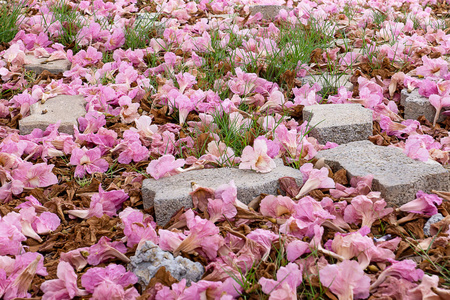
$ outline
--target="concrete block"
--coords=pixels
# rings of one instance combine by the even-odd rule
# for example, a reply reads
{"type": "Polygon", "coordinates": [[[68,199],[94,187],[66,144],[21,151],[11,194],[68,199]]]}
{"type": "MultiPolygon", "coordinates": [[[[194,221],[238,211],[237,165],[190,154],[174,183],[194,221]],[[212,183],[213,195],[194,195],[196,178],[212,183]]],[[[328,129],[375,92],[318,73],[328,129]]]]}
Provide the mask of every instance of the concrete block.
{"type": "Polygon", "coordinates": [[[450,190],[450,172],[443,167],[438,163],[427,163],[415,160],[405,155],[401,149],[393,147],[386,147],[374,145],[369,141],[358,141],[350,143],[331,149],[320,151],[315,158],[324,158],[326,163],[335,171],[341,168],[346,169],[349,179],[355,176],[359,177],[371,174],[374,176],[372,189],[375,191],[380,191],[383,198],[389,203],[399,206],[415,199],[415,195],[419,189],[429,193],[432,190],[450,190]]]}
{"type": "MultiPolygon", "coordinates": [[[[404,106],[404,119],[411,119],[415,120],[423,115],[428,121],[433,122],[436,112],[436,110],[429,101],[427,97],[421,96],[418,91],[418,89],[414,89],[410,94],[406,89],[401,90],[401,99],[400,104],[404,106]]],[[[446,116],[441,114],[438,119],[438,122],[443,122],[446,118],[446,116]]],[[[441,111],[449,110],[449,108],[443,108],[441,111]]]]}
{"type": "Polygon", "coordinates": [[[296,178],[299,185],[302,184],[302,175],[300,171],[283,165],[282,159],[275,159],[277,167],[269,173],[261,174],[251,170],[240,170],[236,168],[220,168],[196,170],[157,180],[151,179],[143,180],[142,191],[144,210],[154,206],[156,218],[156,222],[161,225],[165,225],[170,219],[172,215],[182,207],[188,208],[192,208],[192,199],[189,194],[192,190],[191,182],[194,182],[203,187],[216,188],[223,184],[227,184],[233,179],[237,188],[237,196],[239,200],[246,204],[261,193],[272,194],[277,194],[277,189],[280,189],[278,179],[282,177],[288,176],[296,178]]]}
{"type": "Polygon", "coordinates": [[[39,74],[46,70],[53,74],[58,74],[70,70],[71,66],[71,62],[68,61],[70,60],[64,59],[47,62],[47,58],[37,58],[33,55],[26,55],[26,59],[30,62],[24,65],[26,70],[33,71],[37,74],[39,74]]]}
{"type": "Polygon", "coordinates": [[[333,142],[339,144],[344,144],[355,141],[366,140],[373,132],[372,111],[359,104],[325,104],[321,105],[317,105],[305,106],[303,110],[303,120],[309,120],[309,124],[312,128],[309,136],[315,137],[322,145],[328,142],[333,142]]]}
{"type": "Polygon", "coordinates": [[[331,74],[326,72],[322,74],[312,75],[308,75],[302,78],[303,84],[309,83],[311,85],[317,82],[322,86],[322,91],[332,90],[336,90],[337,95],[337,89],[342,86],[345,86],[349,91],[353,91],[353,85],[350,81],[351,75],[345,74],[331,74]]]}
{"type": "Polygon", "coordinates": [[[288,12],[292,10],[293,9],[285,6],[277,5],[253,5],[249,7],[249,9],[250,15],[254,15],[259,12],[261,12],[263,16],[263,19],[269,20],[273,20],[279,13],[282,9],[284,9],[288,12]]]}
{"type": "Polygon", "coordinates": [[[74,134],[73,126],[78,124],[76,120],[86,114],[85,103],[84,96],[60,95],[53,98],[48,99],[44,104],[37,102],[30,107],[30,115],[19,121],[19,126],[20,134],[26,135],[32,132],[34,128],[46,129],[48,125],[58,123],[56,122],[61,121],[59,132],[70,134],[74,134]]]}

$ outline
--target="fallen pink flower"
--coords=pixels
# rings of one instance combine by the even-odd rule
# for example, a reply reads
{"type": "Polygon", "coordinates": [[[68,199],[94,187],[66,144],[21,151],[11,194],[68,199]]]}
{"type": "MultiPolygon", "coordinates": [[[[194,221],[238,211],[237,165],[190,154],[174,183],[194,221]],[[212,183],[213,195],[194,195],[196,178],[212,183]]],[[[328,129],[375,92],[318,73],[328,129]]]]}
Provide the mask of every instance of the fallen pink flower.
{"type": "Polygon", "coordinates": [[[241,162],[238,169],[247,169],[254,170],[261,173],[267,173],[276,167],[275,163],[272,159],[267,153],[267,145],[264,139],[255,139],[253,147],[247,145],[243,150],[241,157],[241,162]]]}
{"type": "Polygon", "coordinates": [[[431,217],[432,216],[438,213],[436,205],[441,205],[443,199],[436,195],[432,194],[428,194],[420,190],[416,194],[416,199],[405,204],[399,207],[398,210],[406,212],[414,213],[419,214],[423,214],[431,217]]]}
{"type": "Polygon", "coordinates": [[[275,218],[288,218],[295,213],[296,204],[291,198],[284,196],[279,195],[277,196],[272,195],[268,195],[262,199],[260,203],[260,210],[261,214],[265,216],[269,216],[275,218]]]}
{"type": "Polygon", "coordinates": [[[313,164],[307,163],[302,166],[304,175],[307,178],[299,193],[293,199],[298,199],[311,191],[315,189],[322,188],[335,188],[335,183],[333,179],[328,176],[329,172],[327,168],[323,167],[319,170],[311,168],[313,164]]]}
{"type": "Polygon", "coordinates": [[[449,107],[450,105],[450,96],[448,95],[440,95],[434,94],[429,96],[429,101],[433,106],[436,110],[436,113],[433,122],[433,126],[435,126],[439,117],[441,109],[444,107],[449,107]]]}
{"type": "Polygon", "coordinates": [[[430,275],[425,274],[422,279],[421,283],[416,287],[408,291],[408,295],[414,299],[433,300],[439,300],[450,299],[450,290],[441,288],[438,287],[439,283],[439,277],[436,275],[428,276],[430,275]]]}
{"type": "Polygon", "coordinates": [[[180,252],[191,253],[195,250],[202,250],[210,260],[216,258],[218,250],[223,243],[223,238],[219,234],[219,228],[214,225],[211,221],[203,219],[198,216],[187,218],[187,226],[189,229],[189,233],[187,237],[182,241],[174,251],[175,256],[179,254],[180,252]]]}
{"type": "Polygon", "coordinates": [[[416,282],[422,279],[425,273],[420,269],[416,269],[416,262],[407,259],[402,261],[396,261],[392,259],[388,260],[393,264],[387,268],[379,274],[375,282],[371,284],[370,290],[374,289],[380,285],[384,280],[390,276],[398,278],[403,278],[411,282],[416,282]]]}
{"type": "Polygon", "coordinates": [[[122,190],[113,190],[108,192],[104,191],[100,183],[99,188],[99,193],[94,194],[91,198],[90,207],[88,210],[68,210],[67,213],[73,216],[85,219],[89,218],[93,216],[100,218],[105,214],[110,217],[112,217],[116,215],[117,210],[121,208],[123,202],[129,198],[127,194],[122,190]]]}
{"type": "Polygon", "coordinates": [[[132,247],[137,244],[139,245],[142,241],[150,240],[157,245],[159,239],[153,225],[153,220],[150,216],[146,216],[139,210],[128,207],[118,215],[122,221],[125,237],[122,241],[127,242],[127,247],[132,247]]]}
{"type": "Polygon", "coordinates": [[[387,215],[394,211],[392,208],[386,208],[386,202],[382,199],[374,202],[366,196],[360,195],[353,198],[350,205],[347,206],[344,213],[344,219],[346,222],[355,224],[361,222],[361,226],[367,226],[370,228],[375,221],[382,218],[387,215]]]}
{"type": "Polygon", "coordinates": [[[98,268],[98,267],[89,269],[81,278],[81,284],[86,290],[88,292],[93,294],[93,298],[100,300],[117,299],[117,300],[121,299],[125,300],[130,299],[136,299],[139,295],[138,291],[133,287],[126,289],[126,288],[137,283],[138,279],[132,272],[127,272],[123,265],[110,264],[104,268],[98,268]]]}
{"type": "Polygon", "coordinates": [[[29,298],[30,296],[28,290],[35,275],[40,261],[43,269],[43,263],[42,265],[43,258],[41,254],[35,256],[35,259],[28,264],[28,265],[15,275],[11,275],[8,279],[9,282],[4,291],[3,299],[7,300],[19,298],[29,298]]]}
{"type": "Polygon", "coordinates": [[[84,177],[86,173],[90,174],[97,173],[103,173],[107,171],[109,166],[108,162],[101,158],[101,150],[97,147],[89,150],[85,147],[81,148],[76,148],[72,150],[72,154],[70,160],[70,164],[76,166],[75,173],[75,177],[82,178],[84,177]]]}
{"type": "Polygon", "coordinates": [[[302,269],[297,264],[293,263],[289,263],[285,267],[281,267],[277,272],[277,280],[269,279],[262,277],[260,278],[259,283],[263,292],[270,295],[269,299],[272,300],[293,299],[297,299],[297,288],[302,282],[302,269]]]}
{"type": "Polygon", "coordinates": [[[310,244],[306,242],[299,240],[294,240],[287,245],[286,250],[287,257],[288,261],[292,262],[296,260],[298,258],[307,253],[311,253],[310,244]]]}
{"type": "Polygon", "coordinates": [[[98,242],[98,243],[90,247],[88,251],[90,255],[87,257],[87,261],[89,264],[94,266],[111,259],[118,259],[126,263],[130,261],[128,257],[123,254],[127,252],[126,246],[121,242],[116,241],[111,243],[109,238],[103,235],[98,242]]]}
{"type": "Polygon", "coordinates": [[[331,292],[338,296],[338,300],[361,299],[366,299],[369,295],[370,279],[364,272],[356,261],[345,260],[338,264],[328,265],[319,271],[320,281],[324,286],[329,288],[331,292]]]}
{"type": "Polygon", "coordinates": [[[43,300],[56,300],[71,299],[77,296],[86,296],[87,292],[83,290],[78,288],[77,283],[77,276],[74,270],[70,264],[64,261],[60,261],[57,268],[57,273],[58,279],[48,280],[41,284],[40,289],[45,293],[42,297],[43,300]]]}
{"type": "Polygon", "coordinates": [[[167,154],[162,156],[156,160],[152,160],[147,167],[146,172],[152,176],[156,180],[165,177],[174,175],[183,172],[181,168],[185,163],[185,159],[177,159],[176,161],[174,156],[170,154],[167,154]]]}
{"type": "Polygon", "coordinates": [[[69,263],[78,271],[80,271],[86,267],[88,263],[86,258],[89,256],[89,247],[82,247],[84,248],[80,248],[73,250],[72,250],[66,253],[61,253],[60,256],[60,261],[64,261],[69,263]]]}

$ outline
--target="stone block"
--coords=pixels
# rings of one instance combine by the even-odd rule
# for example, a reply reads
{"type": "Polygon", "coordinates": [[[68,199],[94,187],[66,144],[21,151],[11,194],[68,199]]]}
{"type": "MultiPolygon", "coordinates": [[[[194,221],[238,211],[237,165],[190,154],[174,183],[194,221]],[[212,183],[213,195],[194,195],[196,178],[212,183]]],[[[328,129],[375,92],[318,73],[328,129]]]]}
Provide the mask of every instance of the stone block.
{"type": "Polygon", "coordinates": [[[61,121],[59,129],[59,132],[70,134],[74,133],[73,126],[78,124],[77,119],[85,115],[86,113],[84,97],[79,95],[75,96],[69,95],[61,95],[48,99],[44,104],[37,102],[30,107],[30,115],[19,121],[19,126],[20,134],[26,135],[32,132],[34,128],[46,129],[48,125],[58,123],[56,122],[61,121]]]}
{"type": "Polygon", "coordinates": [[[70,60],[64,59],[47,62],[47,58],[37,58],[33,55],[26,55],[26,59],[30,62],[24,65],[25,69],[31,71],[36,72],[34,73],[39,74],[46,70],[53,74],[58,74],[70,70],[71,66],[71,62],[68,61],[70,60]]]}
{"type": "Polygon", "coordinates": [[[303,112],[303,120],[309,121],[309,126],[312,127],[309,136],[315,137],[322,145],[328,142],[333,142],[339,144],[344,144],[355,141],[366,140],[373,132],[372,111],[359,104],[325,104],[321,105],[313,105],[304,107],[303,112]]]}
{"type": "Polygon", "coordinates": [[[138,282],[144,289],[160,268],[163,267],[176,279],[180,281],[184,278],[187,282],[188,286],[192,282],[198,282],[204,273],[204,267],[198,262],[194,262],[181,256],[174,257],[170,252],[161,250],[159,246],[150,241],[146,241],[141,248],[137,250],[134,256],[130,257],[130,262],[128,265],[128,270],[134,273],[138,278],[138,282]]]}
{"type": "Polygon", "coordinates": [[[277,194],[277,189],[280,189],[278,179],[286,176],[296,178],[299,185],[302,183],[302,175],[300,171],[283,165],[282,159],[275,159],[277,167],[270,172],[264,174],[249,170],[241,170],[237,168],[220,168],[195,170],[159,179],[160,180],[148,179],[144,180],[142,187],[142,193],[144,210],[154,206],[156,221],[159,225],[165,225],[170,219],[172,215],[182,207],[188,208],[192,208],[192,199],[189,193],[193,191],[191,183],[194,182],[203,187],[216,188],[223,184],[227,184],[233,179],[237,188],[237,198],[244,203],[247,204],[255,197],[261,193],[272,194],[277,194]]]}
{"type": "MultiPolygon", "coordinates": [[[[429,101],[427,97],[421,96],[418,91],[418,89],[414,89],[410,94],[406,88],[401,91],[401,99],[400,104],[404,106],[404,119],[411,119],[415,120],[423,115],[428,121],[433,122],[436,112],[436,110],[429,101]]],[[[447,116],[440,114],[438,122],[444,121],[447,116]]],[[[444,108],[440,111],[442,112],[450,108],[444,108]]]]}
{"type": "Polygon", "coordinates": [[[450,190],[450,172],[436,162],[424,162],[413,159],[405,155],[401,149],[393,147],[386,147],[374,145],[369,141],[358,141],[350,143],[331,149],[319,151],[315,158],[324,158],[326,163],[335,171],[341,168],[346,169],[349,179],[356,176],[359,177],[371,174],[374,176],[372,188],[375,191],[380,191],[383,198],[389,203],[399,206],[415,199],[418,189],[428,193],[432,190],[450,190]]]}
{"type": "Polygon", "coordinates": [[[281,10],[284,9],[288,12],[292,10],[293,9],[285,6],[277,5],[253,5],[249,7],[249,9],[250,15],[254,15],[259,12],[263,14],[263,19],[270,20],[274,20],[281,10]]]}

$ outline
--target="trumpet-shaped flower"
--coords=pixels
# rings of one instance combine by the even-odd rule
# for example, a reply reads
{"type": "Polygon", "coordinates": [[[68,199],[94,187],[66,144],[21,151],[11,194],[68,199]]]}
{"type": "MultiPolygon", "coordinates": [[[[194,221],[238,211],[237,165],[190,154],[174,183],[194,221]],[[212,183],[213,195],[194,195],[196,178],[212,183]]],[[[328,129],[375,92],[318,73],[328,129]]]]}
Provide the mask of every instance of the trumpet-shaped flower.
{"type": "Polygon", "coordinates": [[[149,240],[158,245],[158,236],[152,224],[152,218],[149,216],[145,216],[141,211],[128,207],[119,214],[123,224],[125,237],[126,237],[127,245],[128,247],[132,247],[137,244],[140,244],[141,241],[149,240]]]}
{"type": "Polygon", "coordinates": [[[152,160],[147,167],[146,172],[152,176],[153,178],[157,180],[161,178],[174,175],[182,172],[181,167],[185,165],[185,159],[177,159],[176,161],[174,156],[170,154],[167,154],[162,156],[156,160],[152,160]]]}
{"type": "Polygon", "coordinates": [[[441,109],[444,107],[449,107],[450,105],[450,95],[442,95],[444,96],[434,94],[429,97],[429,101],[433,106],[436,110],[436,113],[433,122],[433,126],[435,126],[440,114],[441,109]]]}
{"type": "Polygon", "coordinates": [[[333,179],[328,177],[329,171],[325,166],[319,170],[312,168],[312,163],[308,163],[301,166],[301,170],[306,181],[302,187],[300,191],[293,199],[298,199],[304,195],[315,189],[322,188],[335,188],[335,183],[333,179]]]}
{"type": "Polygon", "coordinates": [[[338,264],[328,265],[319,271],[320,278],[320,282],[332,292],[337,295],[339,300],[360,299],[366,299],[369,295],[370,279],[364,272],[356,261],[346,260],[338,264]]]}
{"type": "Polygon", "coordinates": [[[297,264],[293,263],[289,263],[286,267],[281,267],[277,272],[277,280],[269,279],[262,277],[260,278],[259,283],[261,285],[262,291],[266,294],[270,294],[269,300],[280,300],[297,299],[297,287],[301,284],[302,280],[302,269],[297,264]]]}
{"type": "Polygon", "coordinates": [[[252,148],[251,146],[246,146],[243,150],[241,157],[241,162],[238,169],[249,169],[254,170],[261,173],[267,173],[276,167],[275,163],[272,159],[267,153],[267,145],[264,139],[256,139],[252,148]]]}
{"type": "Polygon", "coordinates": [[[92,217],[92,216],[101,217],[105,214],[111,217],[116,215],[117,210],[121,208],[122,203],[128,199],[128,194],[123,191],[125,190],[115,190],[106,192],[99,184],[99,193],[92,195],[90,204],[90,208],[87,210],[69,210],[68,214],[84,219],[92,217]]]}
{"type": "Polygon", "coordinates": [[[397,261],[390,259],[389,261],[393,264],[387,268],[379,274],[377,279],[371,286],[370,288],[373,289],[379,286],[385,280],[390,276],[398,278],[402,278],[407,280],[411,282],[415,282],[420,280],[424,277],[424,272],[420,269],[416,269],[416,264],[414,261],[410,260],[397,261]]]}
{"type": "Polygon", "coordinates": [[[86,291],[93,294],[93,298],[101,300],[116,299],[134,299],[140,295],[134,287],[126,288],[138,282],[138,278],[131,272],[127,272],[123,265],[110,264],[104,268],[98,268],[98,267],[89,269],[81,278],[81,282],[86,291]]]}
{"type": "Polygon", "coordinates": [[[344,220],[349,223],[357,223],[361,222],[363,224],[360,226],[367,226],[370,228],[374,222],[378,219],[380,219],[389,214],[394,210],[391,208],[386,208],[386,202],[382,199],[375,202],[363,195],[360,195],[353,198],[350,205],[347,206],[344,213],[344,220]]]}
{"type": "Polygon", "coordinates": [[[43,300],[60,299],[71,299],[77,296],[83,296],[87,295],[86,291],[78,288],[77,283],[77,276],[73,268],[68,262],[60,261],[57,268],[57,273],[58,279],[48,280],[43,283],[40,288],[45,293],[42,297],[43,300]]]}
{"type": "Polygon", "coordinates": [[[94,266],[106,261],[110,259],[116,258],[121,260],[127,263],[130,261],[128,257],[123,254],[127,251],[126,246],[121,242],[110,242],[109,238],[103,235],[98,242],[98,243],[90,247],[88,251],[89,255],[87,258],[88,263],[94,266]]]}
{"type": "Polygon", "coordinates": [[[295,213],[295,208],[296,204],[291,198],[284,196],[279,195],[277,196],[272,195],[268,195],[262,199],[260,205],[260,212],[265,216],[269,216],[275,218],[281,218],[279,217],[287,218],[295,213]]]}
{"type": "Polygon", "coordinates": [[[399,210],[409,212],[411,213],[424,214],[428,216],[432,216],[438,213],[436,205],[440,205],[443,199],[436,195],[432,194],[428,194],[420,190],[416,194],[416,199],[405,204],[399,207],[399,210]]]}
{"type": "Polygon", "coordinates": [[[108,162],[101,158],[101,150],[97,147],[89,150],[85,147],[81,148],[77,148],[73,149],[72,154],[70,160],[70,164],[76,166],[75,173],[75,177],[81,178],[85,176],[86,173],[91,174],[98,172],[99,173],[103,173],[107,171],[109,166],[108,162]]]}

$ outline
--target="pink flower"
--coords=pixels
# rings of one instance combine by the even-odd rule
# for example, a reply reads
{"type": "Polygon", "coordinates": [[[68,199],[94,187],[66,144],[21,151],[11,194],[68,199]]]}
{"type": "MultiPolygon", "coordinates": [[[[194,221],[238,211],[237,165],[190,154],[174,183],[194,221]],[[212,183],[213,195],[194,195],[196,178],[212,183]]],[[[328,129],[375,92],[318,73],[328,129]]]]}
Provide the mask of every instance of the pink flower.
{"type": "Polygon", "coordinates": [[[306,163],[300,168],[306,181],[302,187],[300,191],[293,199],[298,199],[304,195],[315,189],[322,188],[335,188],[335,183],[333,179],[328,177],[329,171],[325,166],[319,170],[313,168],[311,163],[306,163]]]}
{"type": "Polygon", "coordinates": [[[444,77],[448,72],[448,64],[446,61],[441,58],[433,59],[431,59],[426,55],[422,57],[423,66],[417,68],[416,70],[416,74],[423,77],[444,77]]]}
{"type": "Polygon", "coordinates": [[[107,51],[114,50],[122,46],[125,42],[125,33],[123,29],[121,28],[115,28],[113,32],[108,38],[105,44],[104,44],[106,52],[107,51]]]}
{"type": "Polygon", "coordinates": [[[251,146],[246,146],[243,150],[241,157],[241,162],[238,169],[249,169],[254,170],[261,173],[268,173],[277,166],[267,153],[267,145],[264,139],[260,139],[254,141],[253,149],[251,146]]]}
{"type": "Polygon", "coordinates": [[[356,256],[362,270],[364,270],[372,261],[377,262],[383,262],[396,257],[392,250],[382,248],[375,245],[372,239],[365,235],[371,231],[368,227],[363,227],[361,230],[347,234],[336,233],[331,245],[331,249],[336,253],[349,260],[356,256]]]}
{"type": "Polygon", "coordinates": [[[179,72],[181,73],[176,74],[175,77],[179,86],[179,93],[183,94],[182,93],[187,89],[190,88],[195,84],[197,83],[195,76],[187,72],[183,73],[179,72]]]}
{"type": "Polygon", "coordinates": [[[378,219],[380,219],[389,214],[394,210],[391,208],[386,208],[386,202],[382,199],[374,202],[370,199],[364,195],[360,195],[353,198],[350,205],[346,207],[344,214],[344,219],[346,222],[355,224],[356,223],[362,222],[361,226],[367,226],[370,228],[373,223],[378,219]]]}
{"type": "MultiPolygon", "coordinates": [[[[30,294],[28,293],[28,289],[36,273],[38,273],[43,276],[49,275],[43,265],[43,258],[41,254],[32,254],[30,255],[23,255],[17,258],[14,264],[14,269],[6,281],[6,285],[2,299],[8,300],[12,299],[21,298],[29,298],[30,294]]],[[[0,286],[0,295],[1,293],[1,284],[0,286]]]]}
{"type": "Polygon", "coordinates": [[[393,264],[387,268],[379,274],[375,282],[371,285],[370,289],[373,289],[379,286],[384,280],[390,276],[398,278],[402,278],[407,280],[411,282],[415,282],[421,280],[425,273],[420,269],[416,269],[416,264],[414,261],[410,260],[397,261],[390,259],[389,261],[393,264]]]}
{"type": "Polygon", "coordinates": [[[408,293],[409,296],[415,299],[434,300],[446,299],[450,298],[450,290],[441,288],[438,287],[439,283],[439,277],[436,275],[428,276],[430,275],[425,274],[422,279],[421,284],[416,287],[409,290],[408,293]]]}
{"type": "Polygon", "coordinates": [[[147,159],[149,155],[149,151],[146,147],[141,144],[138,133],[131,130],[126,130],[124,133],[124,140],[115,147],[112,151],[113,153],[120,152],[118,159],[118,162],[122,164],[128,164],[132,161],[137,162],[147,159]]]}
{"type": "Polygon", "coordinates": [[[58,279],[48,280],[43,283],[40,288],[45,293],[42,297],[43,300],[49,300],[54,299],[58,300],[67,299],[71,299],[77,296],[83,296],[87,295],[86,291],[82,290],[77,287],[77,276],[71,265],[68,262],[60,261],[57,268],[57,273],[58,279]]]}
{"type": "Polygon", "coordinates": [[[77,65],[82,67],[95,65],[97,63],[102,60],[102,53],[98,51],[94,48],[90,46],[89,46],[87,50],[88,51],[82,50],[77,53],[77,54],[72,56],[72,54],[71,50],[68,51],[67,56],[69,60],[71,60],[73,65],[77,65]]]}
{"type": "Polygon", "coordinates": [[[72,154],[70,160],[70,164],[77,166],[75,170],[75,177],[83,178],[87,172],[89,174],[98,173],[103,173],[107,171],[109,166],[108,162],[101,158],[101,150],[97,147],[89,150],[85,147],[81,148],[77,148],[73,149],[72,154]]]}
{"type": "Polygon", "coordinates": [[[244,96],[251,92],[254,88],[256,86],[255,82],[256,82],[258,78],[257,74],[253,73],[246,73],[242,71],[240,67],[239,67],[235,69],[236,76],[237,77],[229,80],[228,85],[230,89],[233,93],[238,95],[240,96],[244,96]]]}
{"type": "Polygon", "coordinates": [[[189,229],[189,233],[187,237],[178,246],[174,251],[175,256],[182,252],[187,253],[191,253],[195,250],[202,250],[210,260],[216,258],[218,250],[223,242],[223,238],[219,234],[219,228],[214,225],[211,221],[203,219],[198,216],[194,216],[194,215],[191,209],[184,214],[186,214],[187,226],[189,229]]]}
{"type": "Polygon", "coordinates": [[[87,247],[82,247],[84,248],[80,248],[73,250],[72,250],[66,253],[61,253],[60,256],[60,260],[66,262],[70,263],[77,271],[81,271],[85,266],[86,268],[87,262],[86,258],[89,254],[89,248],[87,247]]]}
{"type": "Polygon", "coordinates": [[[102,126],[106,125],[106,122],[105,115],[97,111],[89,111],[84,117],[80,117],[78,118],[79,130],[83,132],[84,134],[93,133],[97,132],[102,126]]]}
{"type": "Polygon", "coordinates": [[[22,232],[20,222],[15,222],[15,224],[8,221],[4,218],[0,220],[0,255],[19,255],[22,251],[22,246],[21,242],[27,239],[22,232]]]}
{"type": "Polygon", "coordinates": [[[443,107],[449,107],[450,105],[450,95],[446,94],[447,95],[438,95],[434,94],[429,96],[429,101],[433,106],[436,110],[436,113],[433,122],[433,126],[435,126],[437,121],[439,117],[440,112],[443,107]]]}
{"type": "Polygon", "coordinates": [[[81,218],[86,219],[95,216],[100,218],[105,214],[111,217],[115,216],[118,209],[121,209],[122,203],[128,199],[128,194],[125,193],[124,190],[114,190],[105,192],[100,183],[99,188],[99,193],[92,195],[90,204],[90,208],[87,210],[69,210],[67,214],[81,218]]]}
{"type": "Polygon", "coordinates": [[[81,278],[81,282],[86,291],[93,294],[93,298],[105,300],[112,299],[134,299],[140,295],[134,287],[126,288],[138,282],[138,278],[131,272],[126,272],[125,267],[121,265],[111,264],[103,268],[90,268],[81,278]]]}
{"type": "Polygon", "coordinates": [[[127,263],[130,261],[128,257],[124,255],[127,250],[125,245],[121,242],[110,242],[109,238],[103,235],[98,242],[98,243],[94,245],[89,248],[89,255],[87,258],[88,263],[94,266],[106,261],[110,260],[115,258],[127,263]]]}
{"type": "Polygon", "coordinates": [[[279,239],[279,235],[272,232],[272,231],[261,229],[256,229],[252,231],[246,236],[246,237],[256,242],[262,246],[265,250],[263,254],[261,259],[264,261],[267,259],[270,253],[273,243],[279,239]]]}
{"type": "Polygon", "coordinates": [[[139,243],[143,241],[149,240],[158,245],[158,236],[156,232],[152,223],[154,223],[152,218],[149,216],[145,216],[141,211],[128,207],[119,214],[122,221],[124,229],[123,230],[126,238],[127,244],[130,248],[139,243]]]}
{"type": "Polygon", "coordinates": [[[59,183],[58,182],[56,175],[51,172],[54,166],[53,164],[49,165],[45,163],[39,163],[34,165],[25,161],[24,163],[20,164],[17,169],[13,170],[12,175],[14,178],[22,181],[25,187],[31,188],[42,187],[46,187],[52,185],[59,183]]]}
{"type": "Polygon", "coordinates": [[[138,108],[139,110],[140,104],[138,103],[133,103],[131,98],[127,96],[123,96],[119,98],[119,104],[121,108],[120,113],[120,115],[122,122],[127,124],[132,122],[139,117],[138,108]]]}
{"type": "Polygon", "coordinates": [[[291,198],[284,196],[279,195],[277,196],[272,195],[268,195],[262,199],[260,205],[260,212],[265,216],[269,216],[274,218],[278,218],[280,217],[285,218],[289,217],[295,213],[295,208],[296,204],[291,198]]]}
{"type": "Polygon", "coordinates": [[[428,216],[432,216],[438,213],[436,206],[442,204],[442,199],[436,195],[432,194],[428,194],[420,190],[416,194],[416,199],[405,204],[397,208],[402,211],[419,214],[424,214],[428,216]]]}
{"type": "Polygon", "coordinates": [[[358,299],[366,299],[369,295],[370,279],[364,272],[356,261],[345,260],[339,264],[328,265],[319,271],[320,281],[324,286],[329,288],[331,292],[338,296],[339,300],[358,299]]]}
{"type": "Polygon", "coordinates": [[[146,172],[152,176],[156,180],[165,177],[171,176],[182,172],[181,168],[185,163],[185,159],[177,159],[176,161],[174,156],[170,154],[167,154],[162,156],[156,160],[152,160],[147,167],[146,172]]]}
{"type": "Polygon", "coordinates": [[[270,294],[269,300],[297,299],[297,288],[302,282],[302,269],[297,264],[293,263],[289,263],[286,267],[281,267],[277,272],[277,281],[263,277],[260,278],[259,283],[261,286],[262,291],[266,294],[270,294]]]}
{"type": "Polygon", "coordinates": [[[424,162],[428,161],[429,157],[429,151],[426,149],[424,144],[422,140],[418,137],[420,135],[410,135],[406,141],[405,143],[404,152],[407,156],[413,159],[416,159],[424,162]]]}

